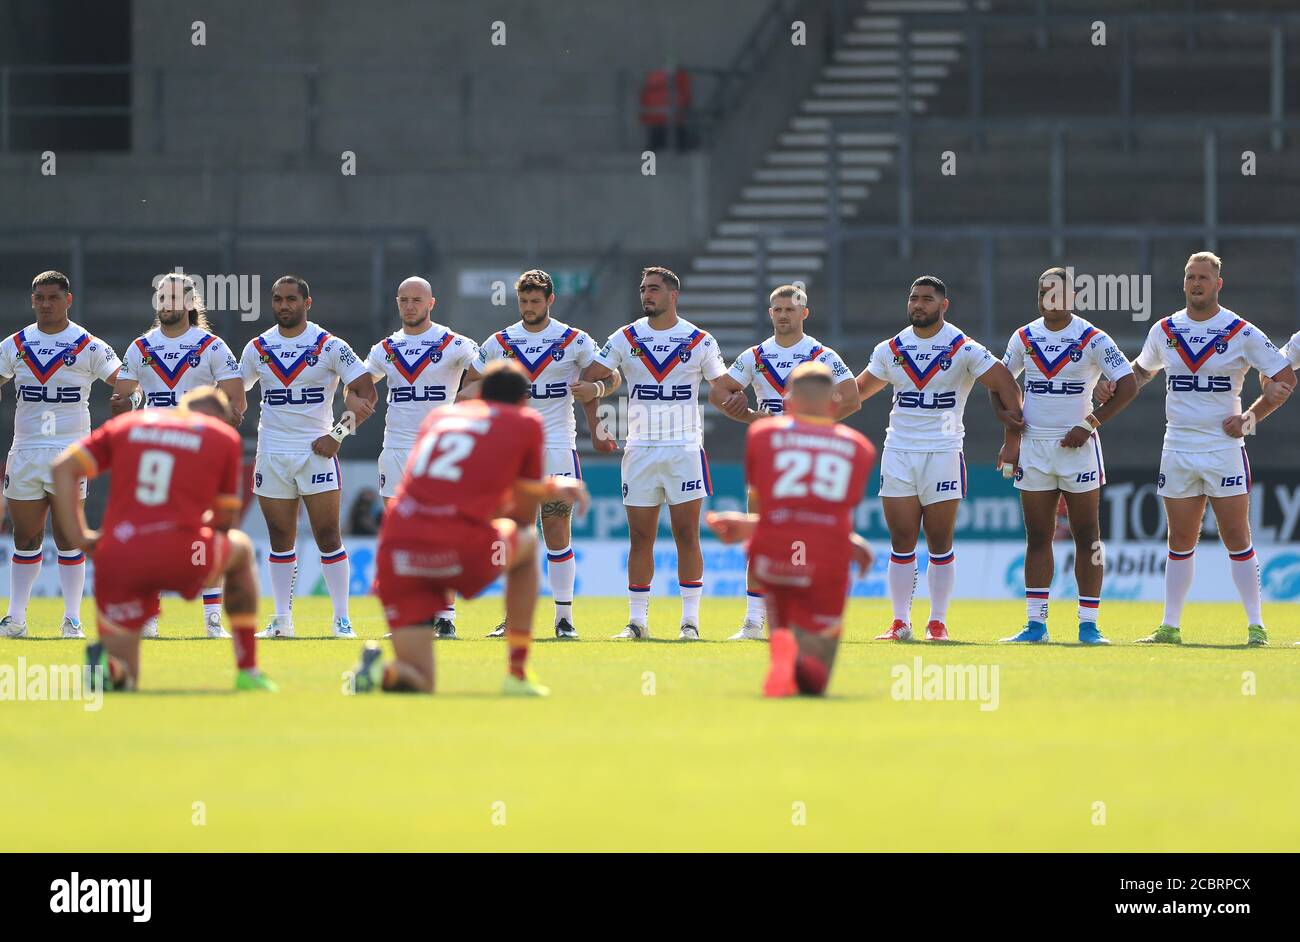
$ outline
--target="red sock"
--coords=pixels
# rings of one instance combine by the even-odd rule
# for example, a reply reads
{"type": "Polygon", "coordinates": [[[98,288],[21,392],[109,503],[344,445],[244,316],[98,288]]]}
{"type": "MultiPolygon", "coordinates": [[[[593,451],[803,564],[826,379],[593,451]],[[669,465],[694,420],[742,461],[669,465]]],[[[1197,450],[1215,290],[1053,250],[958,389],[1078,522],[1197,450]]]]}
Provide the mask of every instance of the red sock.
{"type": "Polygon", "coordinates": [[[802,655],[797,659],[795,673],[798,686],[801,693],[819,695],[825,692],[829,681],[829,669],[824,663],[813,657],[806,655],[802,655]]]}
{"type": "Polygon", "coordinates": [[[256,657],[255,622],[253,616],[233,616],[232,621],[232,639],[238,670],[256,669],[256,657]]]}
{"type": "Polygon", "coordinates": [[[525,679],[525,665],[528,653],[530,635],[522,632],[513,632],[507,629],[507,641],[509,648],[509,673],[519,679],[525,679]]]}

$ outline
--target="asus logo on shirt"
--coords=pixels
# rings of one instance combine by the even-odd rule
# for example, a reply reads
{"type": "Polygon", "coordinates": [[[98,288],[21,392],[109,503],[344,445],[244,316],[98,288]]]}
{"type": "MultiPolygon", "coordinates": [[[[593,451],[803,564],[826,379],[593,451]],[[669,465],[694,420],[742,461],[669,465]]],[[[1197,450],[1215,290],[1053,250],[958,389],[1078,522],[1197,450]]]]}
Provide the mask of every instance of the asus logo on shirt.
{"type": "Polygon", "coordinates": [[[695,397],[691,385],[677,385],[670,388],[665,388],[652,384],[634,384],[631,390],[629,398],[652,401],[688,401],[695,397]]]}
{"type": "Polygon", "coordinates": [[[567,384],[560,382],[542,384],[531,384],[530,389],[530,398],[542,400],[560,398],[566,397],[569,393],[567,384]]]}
{"type": "Polygon", "coordinates": [[[149,407],[172,407],[177,405],[178,401],[176,393],[172,391],[163,391],[159,392],[148,392],[145,398],[145,405],[149,407]]]}
{"type": "Polygon", "coordinates": [[[76,387],[61,387],[50,389],[40,386],[28,386],[24,385],[18,387],[18,397],[21,401],[30,402],[61,403],[75,403],[81,401],[81,390],[76,387]]]}
{"type": "Polygon", "coordinates": [[[946,409],[955,408],[957,401],[956,391],[950,391],[931,394],[928,400],[924,392],[905,391],[898,393],[895,399],[895,405],[901,408],[928,409],[946,409]]]}
{"type": "Polygon", "coordinates": [[[427,385],[422,387],[408,386],[402,386],[390,387],[389,398],[389,403],[445,401],[447,397],[445,386],[427,385]]]}
{"type": "Polygon", "coordinates": [[[1085,384],[1081,382],[1057,382],[1042,380],[1027,380],[1024,385],[1025,393],[1052,395],[1076,395],[1083,394],[1085,390],[1085,384]]]}
{"type": "Polygon", "coordinates": [[[1232,389],[1231,377],[1220,376],[1169,375],[1167,382],[1167,388],[1171,391],[1226,392],[1232,389]]]}
{"type": "Polygon", "coordinates": [[[775,415],[783,414],[784,410],[783,400],[779,399],[762,399],[759,403],[759,411],[775,415]]]}
{"type": "Polygon", "coordinates": [[[291,388],[265,390],[263,397],[263,405],[273,406],[290,405],[317,404],[325,402],[325,389],[321,387],[307,387],[295,390],[291,388]]]}

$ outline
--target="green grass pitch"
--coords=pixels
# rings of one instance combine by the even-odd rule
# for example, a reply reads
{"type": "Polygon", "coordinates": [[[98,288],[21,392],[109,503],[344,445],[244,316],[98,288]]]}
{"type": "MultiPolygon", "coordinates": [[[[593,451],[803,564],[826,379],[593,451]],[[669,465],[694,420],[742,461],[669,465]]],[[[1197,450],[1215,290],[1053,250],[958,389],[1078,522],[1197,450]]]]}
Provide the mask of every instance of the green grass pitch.
{"type": "MultiPolygon", "coordinates": [[[[344,695],[342,673],[354,664],[360,644],[323,639],[329,615],[325,599],[298,601],[298,641],[260,643],[260,664],[282,687],[280,695],[234,693],[230,642],[198,640],[199,606],[166,600],[161,641],[145,641],[142,691],[108,698],[97,713],[76,702],[0,702],[0,753],[8,798],[0,807],[0,833],[6,850],[705,850],[1284,851],[1300,846],[1300,750],[1295,748],[1300,690],[1300,619],[1294,606],[1267,606],[1274,648],[1245,649],[1241,611],[1232,605],[1189,605],[1182,648],[1007,647],[991,643],[1023,624],[1021,604],[957,601],[950,616],[951,645],[872,643],[888,614],[883,600],[854,600],[828,699],[767,701],[759,695],[768,650],[762,642],[722,642],[740,620],[742,601],[704,599],[701,643],[607,641],[625,623],[625,600],[582,598],[575,607],[581,643],[538,640],[531,663],[555,694],[546,701],[505,699],[496,695],[506,656],[502,642],[481,638],[499,619],[500,599],[459,604],[461,641],[438,643],[439,692],[436,696],[344,695]],[[998,666],[999,706],[894,699],[895,665],[912,666],[921,663],[998,666]]],[[[0,664],[81,662],[84,643],[53,640],[62,604],[38,599],[28,616],[32,640],[0,640],[0,664]]],[[[1158,622],[1158,605],[1104,603],[1102,627],[1115,642],[1131,642],[1158,622]]],[[[354,599],[353,621],[363,637],[380,638],[384,629],[376,602],[354,599]]],[[[678,600],[654,599],[651,630],[675,640],[678,600]]],[[[1073,604],[1056,602],[1050,628],[1058,641],[1073,641],[1073,604]]],[[[539,640],[549,636],[550,605],[538,609],[539,640]]]]}

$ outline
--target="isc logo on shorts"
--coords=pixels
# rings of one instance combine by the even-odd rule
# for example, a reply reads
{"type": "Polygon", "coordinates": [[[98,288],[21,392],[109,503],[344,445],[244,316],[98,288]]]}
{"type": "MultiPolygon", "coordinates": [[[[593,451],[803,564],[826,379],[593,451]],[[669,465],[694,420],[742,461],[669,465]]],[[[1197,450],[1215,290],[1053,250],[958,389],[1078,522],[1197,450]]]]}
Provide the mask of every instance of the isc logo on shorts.
{"type": "Polygon", "coordinates": [[[702,490],[703,486],[703,481],[699,479],[692,481],[684,481],[680,489],[684,492],[702,490]]]}
{"type": "Polygon", "coordinates": [[[1080,483],[1095,482],[1097,478],[1097,471],[1089,471],[1091,472],[1081,473],[1076,476],[1076,483],[1080,483]]]}
{"type": "Polygon", "coordinates": [[[1244,486],[1244,475],[1237,475],[1222,478],[1221,485],[1223,487],[1244,486]]]}
{"type": "Polygon", "coordinates": [[[936,484],[936,492],[953,492],[959,490],[959,481],[943,481],[936,484]]]}
{"type": "Polygon", "coordinates": [[[329,472],[322,472],[313,474],[311,481],[312,484],[328,483],[332,481],[334,477],[333,471],[329,472]]]}

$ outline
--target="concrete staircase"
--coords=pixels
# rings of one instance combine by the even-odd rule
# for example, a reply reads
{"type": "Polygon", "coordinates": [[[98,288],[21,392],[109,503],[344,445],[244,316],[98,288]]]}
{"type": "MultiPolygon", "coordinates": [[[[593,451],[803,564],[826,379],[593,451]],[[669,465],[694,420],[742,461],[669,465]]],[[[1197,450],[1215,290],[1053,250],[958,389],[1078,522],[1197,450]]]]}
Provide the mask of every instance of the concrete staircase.
{"type": "MultiPolygon", "coordinates": [[[[829,218],[829,151],[831,118],[839,116],[894,116],[901,111],[900,13],[964,13],[966,0],[867,0],[809,93],[765,157],[700,254],[692,259],[680,303],[681,310],[695,323],[713,332],[725,352],[733,352],[765,332],[766,293],[779,284],[797,282],[811,287],[823,267],[826,242],[820,238],[771,239],[767,245],[767,284],[758,285],[758,233],[772,225],[818,224],[829,218]]],[[[837,133],[838,214],[845,220],[855,218],[884,171],[895,160],[897,140],[893,133],[837,133]]],[[[961,30],[912,30],[910,72],[912,112],[921,115],[961,55],[961,30]]]]}

